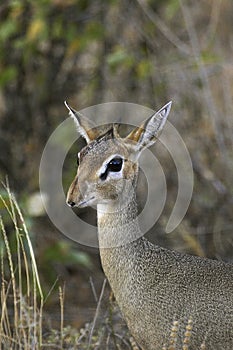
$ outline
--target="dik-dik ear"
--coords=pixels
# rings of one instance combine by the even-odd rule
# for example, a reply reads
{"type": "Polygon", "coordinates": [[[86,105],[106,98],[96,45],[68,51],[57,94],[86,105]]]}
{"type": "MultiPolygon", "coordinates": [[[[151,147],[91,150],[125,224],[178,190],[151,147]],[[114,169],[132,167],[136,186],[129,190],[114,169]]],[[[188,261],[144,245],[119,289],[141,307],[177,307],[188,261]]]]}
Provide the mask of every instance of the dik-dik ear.
{"type": "Polygon", "coordinates": [[[134,141],[136,144],[136,149],[138,152],[145,148],[149,147],[154,143],[155,143],[162,130],[164,126],[170,111],[172,102],[170,101],[157,112],[154,114],[149,118],[143,122],[140,126],[136,128],[128,135],[126,139],[134,141]]]}
{"type": "Polygon", "coordinates": [[[85,138],[86,142],[88,143],[93,140],[98,136],[96,132],[96,127],[94,123],[84,116],[79,112],[70,107],[66,101],[64,101],[65,106],[66,106],[69,111],[69,115],[73,118],[76,125],[77,129],[81,136],[85,138]]]}

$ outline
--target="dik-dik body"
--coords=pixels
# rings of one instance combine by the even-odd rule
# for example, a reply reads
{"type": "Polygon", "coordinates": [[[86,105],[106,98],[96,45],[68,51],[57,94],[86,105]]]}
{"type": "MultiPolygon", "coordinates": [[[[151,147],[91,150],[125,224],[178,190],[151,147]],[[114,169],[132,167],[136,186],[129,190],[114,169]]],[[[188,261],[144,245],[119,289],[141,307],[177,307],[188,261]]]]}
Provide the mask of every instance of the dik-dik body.
{"type": "Polygon", "coordinates": [[[233,265],[218,261],[183,254],[154,245],[142,237],[137,219],[137,205],[135,191],[138,173],[138,159],[143,149],[152,145],[156,140],[164,125],[170,110],[170,102],[158,112],[153,115],[139,127],[135,129],[125,138],[120,138],[115,125],[109,125],[108,128],[94,127],[90,121],[68,106],[70,114],[74,119],[78,130],[87,142],[87,146],[83,148],[79,154],[79,165],[77,174],[68,191],[67,202],[71,207],[75,206],[82,207],[93,205],[97,205],[98,226],[98,235],[102,265],[123,315],[132,334],[141,347],[145,350],[180,349],[199,350],[233,350],[233,265]]]}

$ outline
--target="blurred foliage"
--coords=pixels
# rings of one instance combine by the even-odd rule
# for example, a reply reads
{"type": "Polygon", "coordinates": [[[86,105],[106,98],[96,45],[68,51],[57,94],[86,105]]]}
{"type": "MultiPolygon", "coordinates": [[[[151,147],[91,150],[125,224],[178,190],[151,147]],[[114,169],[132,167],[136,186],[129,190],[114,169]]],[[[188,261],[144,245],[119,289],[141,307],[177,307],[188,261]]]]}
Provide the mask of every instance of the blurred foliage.
{"type": "MultiPolygon", "coordinates": [[[[233,115],[232,24],[233,4],[231,0],[205,0],[199,3],[188,0],[137,0],[133,1],[67,0],[10,0],[0,3],[0,179],[8,175],[10,184],[25,209],[29,198],[38,192],[38,172],[41,155],[46,142],[53,130],[68,115],[62,102],[67,99],[78,110],[91,105],[112,101],[134,102],[157,109],[172,98],[173,104],[170,120],[182,136],[190,152],[194,167],[195,185],[192,201],[185,219],[175,232],[166,237],[163,232],[176,198],[177,179],[175,166],[160,144],[154,149],[165,171],[168,189],[168,198],[165,209],[157,225],[157,232],[152,239],[164,245],[191,252],[230,260],[233,256],[232,218],[233,194],[233,115]]],[[[55,269],[56,273],[65,264],[65,273],[75,264],[90,267],[89,258],[79,251],[74,253],[75,246],[62,240],[48,222],[45,214],[35,217],[25,213],[36,250],[44,269],[55,269]]],[[[64,166],[64,178],[65,192],[75,169],[76,156],[69,154],[64,166]]]]}

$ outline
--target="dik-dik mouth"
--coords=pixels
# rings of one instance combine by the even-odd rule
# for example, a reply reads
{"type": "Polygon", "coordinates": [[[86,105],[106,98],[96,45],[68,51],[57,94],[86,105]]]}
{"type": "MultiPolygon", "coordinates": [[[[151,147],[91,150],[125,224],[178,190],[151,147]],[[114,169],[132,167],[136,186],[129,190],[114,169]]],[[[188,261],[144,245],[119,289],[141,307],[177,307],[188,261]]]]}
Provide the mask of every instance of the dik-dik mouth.
{"type": "Polygon", "coordinates": [[[89,206],[93,203],[91,202],[94,202],[95,198],[93,195],[92,197],[82,201],[76,205],[77,207],[82,208],[89,206]]]}
{"type": "Polygon", "coordinates": [[[77,203],[73,201],[69,201],[68,199],[67,204],[67,205],[73,208],[74,207],[83,208],[91,205],[95,198],[93,195],[92,197],[84,200],[78,203],[77,203]]]}

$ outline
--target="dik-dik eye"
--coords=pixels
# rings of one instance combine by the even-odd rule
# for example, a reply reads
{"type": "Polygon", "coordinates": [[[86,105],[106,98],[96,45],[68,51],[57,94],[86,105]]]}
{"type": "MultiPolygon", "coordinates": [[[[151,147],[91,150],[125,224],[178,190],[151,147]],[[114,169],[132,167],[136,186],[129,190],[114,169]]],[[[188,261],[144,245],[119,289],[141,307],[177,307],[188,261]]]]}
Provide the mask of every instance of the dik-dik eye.
{"type": "Polygon", "coordinates": [[[122,158],[118,157],[114,158],[107,164],[107,169],[112,172],[117,172],[121,171],[123,162],[122,158]]]}
{"type": "Polygon", "coordinates": [[[123,159],[120,157],[113,157],[105,166],[105,167],[104,171],[100,174],[100,178],[101,180],[105,180],[107,178],[108,174],[112,172],[112,173],[116,173],[121,171],[123,163],[123,159]]]}

